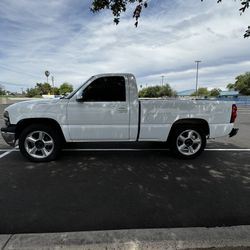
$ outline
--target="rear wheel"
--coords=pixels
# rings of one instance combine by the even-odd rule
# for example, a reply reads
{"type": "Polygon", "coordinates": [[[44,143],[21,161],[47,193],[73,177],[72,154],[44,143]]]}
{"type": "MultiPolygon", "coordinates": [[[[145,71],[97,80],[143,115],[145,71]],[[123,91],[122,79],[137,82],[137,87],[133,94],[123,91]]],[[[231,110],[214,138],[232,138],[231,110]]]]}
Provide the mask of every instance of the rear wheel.
{"type": "Polygon", "coordinates": [[[49,125],[37,124],[33,124],[24,129],[19,138],[19,147],[22,154],[27,158],[32,161],[37,162],[45,162],[53,160],[59,155],[61,148],[61,139],[57,132],[54,128],[47,126],[49,125]]]}
{"type": "Polygon", "coordinates": [[[185,159],[194,158],[201,154],[201,153],[204,149],[206,145],[206,136],[203,130],[197,126],[193,125],[185,125],[181,126],[178,126],[172,133],[170,142],[171,144],[171,149],[174,154],[179,157],[185,159]]]}

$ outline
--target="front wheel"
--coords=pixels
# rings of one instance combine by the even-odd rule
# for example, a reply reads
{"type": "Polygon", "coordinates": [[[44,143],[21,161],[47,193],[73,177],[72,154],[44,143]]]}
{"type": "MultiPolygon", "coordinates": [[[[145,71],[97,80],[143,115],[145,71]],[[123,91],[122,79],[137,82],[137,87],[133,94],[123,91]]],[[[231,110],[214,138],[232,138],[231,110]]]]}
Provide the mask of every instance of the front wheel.
{"type": "Polygon", "coordinates": [[[204,149],[206,145],[206,136],[203,130],[196,126],[187,125],[183,125],[176,128],[173,132],[171,136],[170,145],[172,152],[177,156],[181,158],[187,159],[194,158],[201,154],[201,153],[204,149]]]}
{"type": "Polygon", "coordinates": [[[57,132],[54,128],[41,124],[33,124],[24,129],[19,138],[19,144],[20,152],[27,158],[32,161],[37,162],[45,162],[53,160],[59,155],[61,148],[61,139],[57,132]]]}

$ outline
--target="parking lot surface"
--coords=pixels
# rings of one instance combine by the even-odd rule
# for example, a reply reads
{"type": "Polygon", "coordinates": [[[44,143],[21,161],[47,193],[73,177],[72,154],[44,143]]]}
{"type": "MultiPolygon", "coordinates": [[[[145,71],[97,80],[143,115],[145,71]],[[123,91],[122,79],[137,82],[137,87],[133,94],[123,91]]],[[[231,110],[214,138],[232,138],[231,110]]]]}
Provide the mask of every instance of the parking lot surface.
{"type": "MultiPolygon", "coordinates": [[[[240,128],[239,134],[232,138],[224,138],[209,142],[206,151],[197,159],[187,161],[175,159],[165,148],[165,144],[123,144],[119,146],[115,144],[78,144],[74,146],[69,144],[58,161],[47,163],[32,163],[23,158],[18,150],[13,150],[0,139],[0,233],[53,232],[139,228],[204,227],[242,225],[250,224],[250,107],[241,107],[239,111],[238,120],[236,126],[240,128]]],[[[4,121],[0,120],[0,126],[4,121]]]]}
{"type": "Polygon", "coordinates": [[[160,152],[112,152],[85,152],[84,154],[71,152],[65,152],[59,161],[45,164],[36,164],[28,162],[16,151],[1,160],[0,177],[0,212],[1,216],[0,233],[74,231],[137,228],[182,227],[203,226],[222,226],[250,224],[250,156],[249,152],[239,153],[225,152],[221,154],[217,152],[205,152],[201,158],[187,162],[174,159],[167,152],[160,152]]]}

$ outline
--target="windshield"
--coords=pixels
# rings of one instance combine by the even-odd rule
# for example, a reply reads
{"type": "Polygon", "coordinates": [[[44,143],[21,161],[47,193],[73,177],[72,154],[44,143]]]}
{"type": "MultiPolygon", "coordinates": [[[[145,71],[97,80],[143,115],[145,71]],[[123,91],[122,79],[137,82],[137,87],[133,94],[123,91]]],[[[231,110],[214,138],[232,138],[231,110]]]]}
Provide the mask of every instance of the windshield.
{"type": "Polygon", "coordinates": [[[92,76],[78,88],[77,89],[66,96],[64,97],[62,97],[62,99],[65,98],[65,99],[69,99],[75,95],[75,92],[76,94],[81,87],[82,89],[82,86],[86,84],[91,81],[93,81],[91,80],[95,77],[93,76],[92,76]]]}

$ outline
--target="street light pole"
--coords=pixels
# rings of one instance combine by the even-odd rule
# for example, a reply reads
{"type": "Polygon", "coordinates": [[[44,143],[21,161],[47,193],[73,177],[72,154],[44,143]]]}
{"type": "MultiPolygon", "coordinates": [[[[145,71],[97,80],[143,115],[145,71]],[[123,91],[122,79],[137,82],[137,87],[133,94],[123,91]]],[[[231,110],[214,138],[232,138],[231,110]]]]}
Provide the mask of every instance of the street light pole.
{"type": "Polygon", "coordinates": [[[198,90],[198,75],[199,67],[199,63],[200,63],[202,62],[198,60],[194,62],[197,64],[196,78],[196,91],[195,94],[196,92],[196,96],[197,98],[198,90]]]}
{"type": "Polygon", "coordinates": [[[162,80],[162,87],[164,82],[164,77],[166,76],[163,75],[161,76],[162,80]]]}

